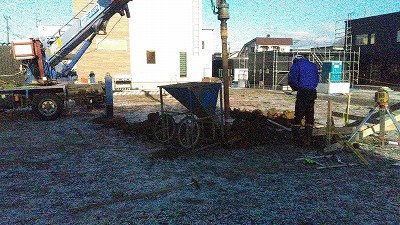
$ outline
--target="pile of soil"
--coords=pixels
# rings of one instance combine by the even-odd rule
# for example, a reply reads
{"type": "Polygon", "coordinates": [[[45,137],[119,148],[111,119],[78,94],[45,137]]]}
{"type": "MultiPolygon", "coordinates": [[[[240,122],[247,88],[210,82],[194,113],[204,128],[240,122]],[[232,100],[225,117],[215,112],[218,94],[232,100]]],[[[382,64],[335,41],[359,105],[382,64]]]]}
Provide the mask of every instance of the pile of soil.
{"type": "MultiPolygon", "coordinates": [[[[279,112],[275,110],[264,111],[258,110],[243,110],[234,108],[231,112],[231,118],[235,120],[230,127],[230,130],[227,147],[232,148],[237,148],[261,146],[265,144],[277,142],[284,142],[290,139],[290,134],[286,128],[289,128],[292,120],[294,116],[294,112],[290,111],[279,112]]],[[[154,139],[152,130],[159,113],[151,113],[147,115],[147,120],[139,122],[130,122],[125,118],[121,116],[117,116],[110,119],[103,116],[94,119],[93,122],[97,124],[102,124],[102,127],[107,128],[114,128],[118,130],[122,130],[124,134],[135,136],[139,135],[148,140],[154,139]]],[[[221,134],[217,130],[216,135],[221,134]]],[[[217,135],[216,139],[221,139],[217,135]]]]}

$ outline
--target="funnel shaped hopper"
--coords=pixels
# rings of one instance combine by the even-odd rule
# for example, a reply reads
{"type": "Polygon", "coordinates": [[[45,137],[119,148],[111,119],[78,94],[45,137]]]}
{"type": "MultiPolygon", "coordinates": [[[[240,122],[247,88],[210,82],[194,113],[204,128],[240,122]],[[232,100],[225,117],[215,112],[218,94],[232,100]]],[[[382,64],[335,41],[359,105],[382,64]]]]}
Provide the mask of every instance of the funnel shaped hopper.
{"type": "Polygon", "coordinates": [[[215,116],[216,105],[221,87],[221,83],[207,82],[191,82],[187,83],[182,83],[160,86],[159,87],[163,88],[190,111],[195,115],[200,118],[211,116],[215,116]]]}

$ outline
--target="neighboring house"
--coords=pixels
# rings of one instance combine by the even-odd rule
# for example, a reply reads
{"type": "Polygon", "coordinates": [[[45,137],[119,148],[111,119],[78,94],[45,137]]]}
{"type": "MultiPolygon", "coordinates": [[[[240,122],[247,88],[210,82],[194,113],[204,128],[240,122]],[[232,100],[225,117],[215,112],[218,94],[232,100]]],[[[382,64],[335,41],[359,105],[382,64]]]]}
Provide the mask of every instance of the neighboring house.
{"type": "Polygon", "coordinates": [[[251,52],[256,52],[273,51],[275,50],[279,52],[289,52],[291,51],[291,47],[293,44],[293,39],[291,38],[278,38],[264,37],[266,38],[261,37],[257,37],[250,41],[245,44],[242,48],[239,54],[240,55],[247,54],[251,52]]]}
{"type": "Polygon", "coordinates": [[[349,24],[352,36],[352,49],[354,50],[360,48],[360,83],[367,84],[387,85],[400,83],[400,18],[400,12],[350,20],[348,24],[349,24]]]}

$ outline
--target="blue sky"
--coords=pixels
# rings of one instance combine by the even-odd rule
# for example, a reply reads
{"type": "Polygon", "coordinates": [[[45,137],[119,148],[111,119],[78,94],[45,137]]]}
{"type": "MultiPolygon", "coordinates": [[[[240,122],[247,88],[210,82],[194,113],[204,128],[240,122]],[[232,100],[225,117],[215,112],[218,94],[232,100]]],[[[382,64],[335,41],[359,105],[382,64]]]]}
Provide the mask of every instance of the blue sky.
{"type": "MultiPolygon", "coordinates": [[[[289,37],[295,39],[297,47],[308,46],[320,46],[332,44],[335,37],[336,22],[345,20],[351,14],[352,19],[378,15],[400,11],[400,1],[396,0],[325,0],[321,1],[309,0],[284,0],[280,1],[264,0],[228,0],[230,16],[228,22],[228,38],[229,46],[232,51],[238,50],[247,42],[256,37],[265,37],[268,33],[273,37],[289,37]]],[[[6,42],[6,21],[3,16],[10,16],[10,40],[23,38],[28,35],[37,36],[36,21],[40,21],[44,25],[64,25],[72,16],[72,0],[0,0],[0,42],[6,42]]],[[[203,0],[203,27],[214,29],[214,51],[220,51],[220,22],[212,12],[210,0],[203,0]]]]}
{"type": "Polygon", "coordinates": [[[5,0],[0,0],[0,42],[7,42],[6,27],[6,21],[4,16],[10,17],[9,21],[10,33],[10,41],[28,36],[37,37],[37,29],[36,25],[38,20],[44,25],[63,25],[69,21],[72,17],[72,0],[11,0],[13,1],[5,0]]]}
{"type": "MultiPolygon", "coordinates": [[[[323,46],[328,44],[332,44],[335,38],[336,22],[347,19],[350,12],[352,19],[367,17],[400,11],[400,0],[322,0],[318,1],[314,0],[283,0],[279,1],[265,0],[227,0],[229,5],[230,19],[227,21],[228,25],[228,40],[231,51],[238,50],[247,42],[256,37],[265,37],[268,33],[272,37],[287,37],[295,39],[297,47],[306,46],[323,46]]],[[[211,5],[210,0],[203,0],[203,20],[204,26],[218,31],[213,33],[216,44],[215,51],[219,47],[220,43],[219,36],[219,29],[220,24],[216,16],[211,14],[211,5]]]]}

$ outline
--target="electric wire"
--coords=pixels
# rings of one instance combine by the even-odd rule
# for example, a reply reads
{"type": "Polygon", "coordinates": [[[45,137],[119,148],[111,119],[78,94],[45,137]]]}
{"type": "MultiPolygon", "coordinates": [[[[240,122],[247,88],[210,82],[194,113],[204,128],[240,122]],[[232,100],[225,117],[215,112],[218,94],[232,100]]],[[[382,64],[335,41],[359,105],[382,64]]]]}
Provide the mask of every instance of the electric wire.
{"type": "MultiPolygon", "coordinates": [[[[97,44],[99,44],[107,38],[111,33],[115,27],[120,21],[122,18],[122,16],[121,16],[112,27],[105,37],[98,42],[97,44]]],[[[86,52],[85,55],[93,52],[98,50],[96,46],[96,49],[86,52]]]]}

